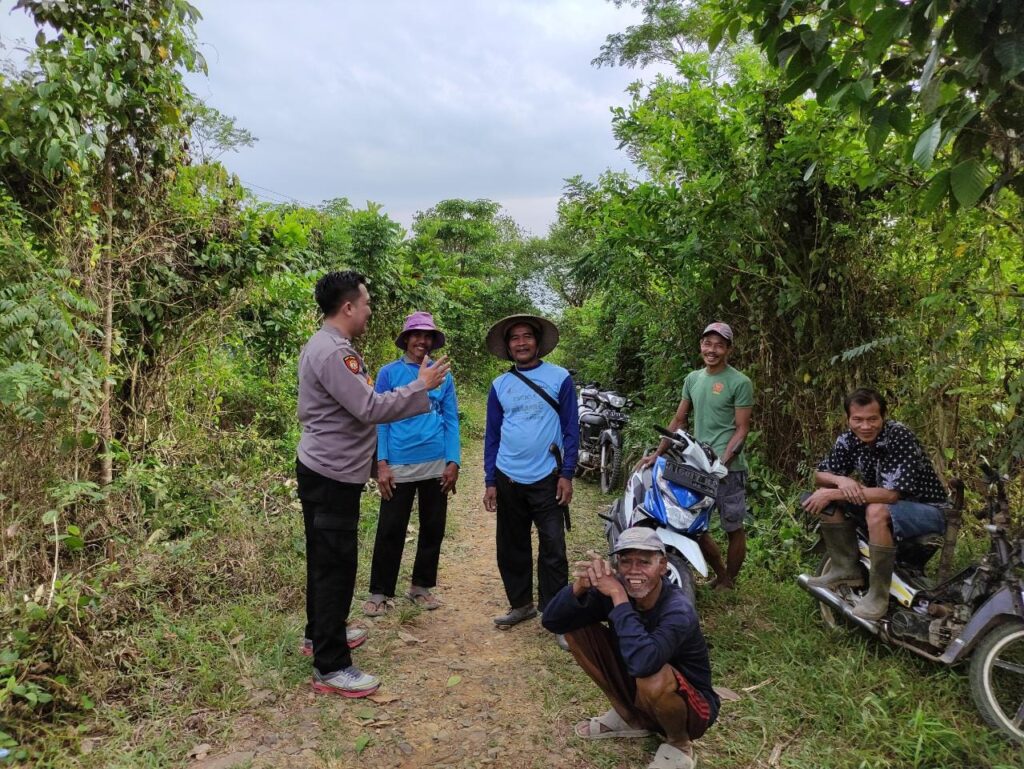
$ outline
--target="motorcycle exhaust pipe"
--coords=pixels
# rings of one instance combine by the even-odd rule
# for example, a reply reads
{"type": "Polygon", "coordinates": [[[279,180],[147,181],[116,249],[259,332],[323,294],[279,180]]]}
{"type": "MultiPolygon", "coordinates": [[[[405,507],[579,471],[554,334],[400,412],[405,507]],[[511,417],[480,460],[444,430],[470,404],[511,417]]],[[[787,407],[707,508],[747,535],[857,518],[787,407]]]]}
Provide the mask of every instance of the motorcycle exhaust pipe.
{"type": "Polygon", "coordinates": [[[876,622],[856,616],[852,611],[853,607],[833,592],[825,588],[810,586],[807,581],[811,576],[802,573],[797,579],[798,585],[818,600],[826,604],[841,614],[854,624],[875,635],[879,634],[879,626],[876,622]]]}

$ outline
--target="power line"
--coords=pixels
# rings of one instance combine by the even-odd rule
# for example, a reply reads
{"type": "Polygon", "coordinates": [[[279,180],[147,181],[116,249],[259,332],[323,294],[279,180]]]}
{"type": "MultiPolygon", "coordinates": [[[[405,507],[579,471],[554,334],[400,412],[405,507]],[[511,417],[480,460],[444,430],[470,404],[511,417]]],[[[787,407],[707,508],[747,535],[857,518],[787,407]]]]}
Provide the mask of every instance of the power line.
{"type": "MultiPolygon", "coordinates": [[[[286,194],[278,192],[269,188],[264,187],[240,178],[242,184],[249,188],[262,191],[278,197],[286,201],[291,202],[312,208],[316,207],[315,205],[286,194]]],[[[281,201],[268,200],[268,202],[279,202],[281,201]]],[[[261,197],[267,198],[265,195],[261,197]]]]}

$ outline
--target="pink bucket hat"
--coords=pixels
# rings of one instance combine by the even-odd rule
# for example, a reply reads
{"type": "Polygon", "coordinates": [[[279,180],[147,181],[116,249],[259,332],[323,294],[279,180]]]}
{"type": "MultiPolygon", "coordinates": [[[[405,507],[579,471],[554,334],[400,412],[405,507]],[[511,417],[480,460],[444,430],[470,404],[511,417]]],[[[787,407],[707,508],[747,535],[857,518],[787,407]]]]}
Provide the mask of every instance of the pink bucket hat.
{"type": "Polygon", "coordinates": [[[418,311],[411,314],[406,317],[401,333],[397,336],[395,343],[397,347],[403,350],[407,349],[407,342],[409,334],[414,331],[433,331],[433,342],[431,352],[444,346],[446,339],[445,335],[436,326],[430,313],[418,311]]]}

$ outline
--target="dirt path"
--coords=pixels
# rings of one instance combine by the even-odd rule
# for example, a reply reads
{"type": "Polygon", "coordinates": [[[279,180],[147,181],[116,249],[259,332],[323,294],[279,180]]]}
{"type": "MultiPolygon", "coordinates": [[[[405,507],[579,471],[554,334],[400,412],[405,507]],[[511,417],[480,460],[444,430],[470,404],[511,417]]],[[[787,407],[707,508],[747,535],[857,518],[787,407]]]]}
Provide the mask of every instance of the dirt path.
{"type": "MultiPolygon", "coordinates": [[[[193,769],[227,769],[231,767],[555,767],[586,765],[569,735],[569,720],[582,706],[571,690],[582,683],[577,669],[535,620],[506,631],[497,630],[490,619],[508,606],[495,565],[494,517],[481,509],[482,473],[480,457],[470,452],[459,483],[459,493],[450,501],[448,534],[443,547],[438,593],[445,605],[434,612],[419,611],[402,599],[387,616],[366,623],[372,628],[369,642],[354,653],[355,663],[383,678],[381,690],[371,699],[351,700],[312,694],[306,677],[292,689],[278,693],[273,704],[256,708],[235,718],[222,743],[200,751],[190,764],[193,769]]],[[[602,503],[590,485],[577,483],[577,516],[602,503]]],[[[358,609],[362,595],[358,588],[352,618],[364,622],[358,609]]],[[[412,558],[414,543],[408,543],[406,561],[412,558]]],[[[573,532],[573,539],[586,535],[573,532]]]]}

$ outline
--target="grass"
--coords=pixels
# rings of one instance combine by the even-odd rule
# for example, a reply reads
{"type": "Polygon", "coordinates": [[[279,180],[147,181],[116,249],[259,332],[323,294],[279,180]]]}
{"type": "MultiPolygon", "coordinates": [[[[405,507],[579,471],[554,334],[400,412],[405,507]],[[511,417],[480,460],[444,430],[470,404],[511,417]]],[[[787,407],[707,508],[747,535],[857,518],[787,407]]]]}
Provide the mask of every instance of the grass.
{"type": "MultiPolygon", "coordinates": [[[[705,587],[698,588],[698,604],[710,650],[715,685],[727,687],[741,696],[737,702],[724,702],[718,721],[696,745],[706,765],[724,769],[758,766],[800,769],[897,769],[942,767],[1015,768],[1024,764],[1024,750],[1006,742],[982,723],[970,697],[965,669],[951,669],[919,659],[911,653],[886,647],[863,633],[830,630],[821,622],[814,602],[795,583],[804,542],[784,544],[771,534],[792,518],[786,510],[774,509],[753,527],[750,551],[738,592],[716,594],[705,587]]],[[[565,724],[605,711],[608,705],[595,686],[562,655],[552,651],[543,658],[555,688],[543,688],[544,709],[552,721],[565,724]]],[[[589,486],[578,484],[570,557],[604,545],[602,523],[596,512],[611,501],[589,486]]],[[[638,741],[585,743],[579,748],[586,763],[595,767],[643,766],[658,744],[654,738],[638,741]]],[[[810,568],[815,558],[808,556],[802,566],[810,568]]]]}
{"type": "MultiPolygon", "coordinates": [[[[156,767],[186,763],[192,745],[228,739],[234,720],[261,699],[289,696],[309,678],[309,662],[293,652],[301,634],[303,567],[301,514],[287,486],[287,467],[273,471],[250,469],[225,492],[217,519],[210,529],[132,552],[133,559],[105,582],[104,628],[90,639],[94,679],[86,682],[96,704],[86,717],[53,717],[18,723],[18,742],[32,750],[32,765],[42,767],[156,767]],[[82,737],[98,740],[92,752],[81,753],[82,737]]],[[[965,671],[939,667],[854,632],[831,632],[820,622],[814,602],[794,584],[797,572],[812,565],[801,526],[777,488],[758,491],[760,509],[751,530],[751,551],[738,592],[718,595],[700,587],[697,598],[710,648],[715,683],[739,693],[739,701],[723,703],[720,719],[697,744],[704,765],[730,769],[749,767],[904,769],[908,767],[1021,767],[1023,753],[983,726],[970,699],[965,671]]],[[[574,722],[608,707],[595,686],[555,644],[538,642],[525,648],[531,675],[520,678],[551,728],[523,766],[544,766],[548,752],[562,751],[565,766],[620,767],[646,764],[657,745],[656,740],[583,742],[565,737],[574,722]]],[[[605,545],[598,511],[612,502],[591,483],[577,482],[572,531],[567,537],[570,562],[605,545]]],[[[338,726],[336,709],[319,700],[311,708],[325,728],[317,753],[325,766],[346,765],[358,736],[367,731],[357,718],[338,726]]],[[[355,601],[365,594],[377,505],[374,496],[365,494],[360,533],[361,560],[355,601]]],[[[483,399],[464,396],[460,404],[475,443],[483,426],[483,399]]],[[[402,605],[383,646],[403,627],[413,633],[421,609],[402,605]]],[[[408,557],[399,580],[408,581],[408,557]]]]}

